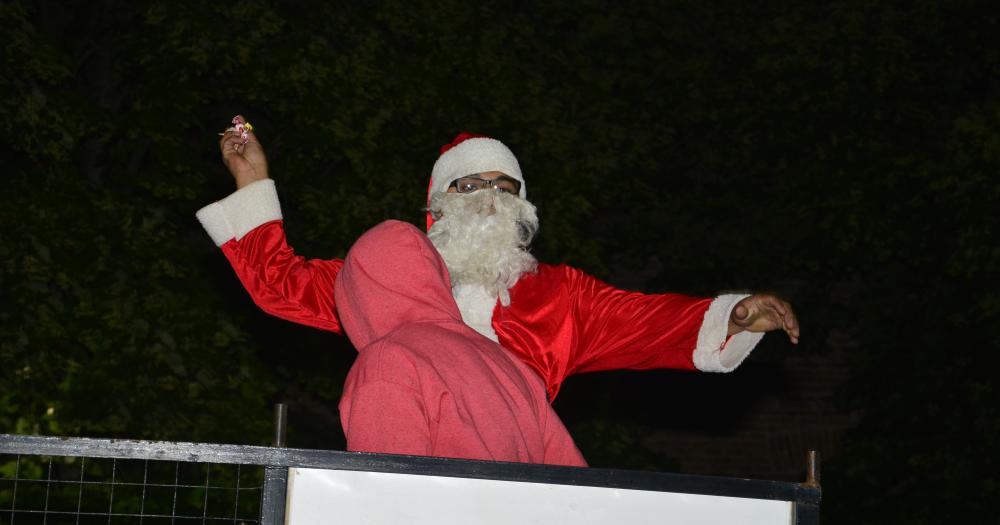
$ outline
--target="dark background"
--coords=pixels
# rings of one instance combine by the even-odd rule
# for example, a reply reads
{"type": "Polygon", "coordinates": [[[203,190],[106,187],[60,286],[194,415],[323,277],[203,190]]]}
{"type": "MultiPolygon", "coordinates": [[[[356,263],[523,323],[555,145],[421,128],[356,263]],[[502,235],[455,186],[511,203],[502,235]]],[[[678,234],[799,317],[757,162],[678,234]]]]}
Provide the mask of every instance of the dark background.
{"type": "Polygon", "coordinates": [[[593,465],[800,480],[803,449],[823,451],[825,518],[856,523],[940,523],[993,515],[1000,496],[997,455],[1000,397],[994,363],[997,350],[1000,170],[1000,10],[995,2],[769,2],[753,7],[734,1],[511,3],[429,2],[315,3],[242,0],[238,2],[0,2],[0,172],[0,432],[266,444],[272,402],[291,404],[290,446],[342,448],[336,403],[354,352],[344,338],[284,323],[258,312],[194,217],[194,211],[234,189],[217,153],[217,133],[239,112],[256,125],[281,195],[290,242],[306,257],[341,257],[361,232],[386,217],[420,222],[426,182],[439,147],[463,129],[502,138],[518,156],[543,225],[534,251],[545,262],[567,262],[626,288],[704,294],[746,289],[775,291],[794,302],[803,326],[802,344],[793,348],[782,335],[769,335],[741,369],[728,375],[622,371],[571,378],[555,404],[593,465]],[[692,461],[697,456],[739,458],[737,462],[692,461]]]}

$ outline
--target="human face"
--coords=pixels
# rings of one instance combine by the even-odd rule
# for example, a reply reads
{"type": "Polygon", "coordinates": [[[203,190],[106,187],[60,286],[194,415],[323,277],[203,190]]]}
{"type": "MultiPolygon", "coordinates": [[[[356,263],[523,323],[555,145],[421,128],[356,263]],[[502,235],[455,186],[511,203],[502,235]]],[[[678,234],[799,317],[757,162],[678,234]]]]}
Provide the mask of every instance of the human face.
{"type": "Polygon", "coordinates": [[[447,193],[469,193],[486,188],[481,181],[487,181],[496,182],[497,184],[490,187],[496,190],[518,196],[520,186],[520,182],[507,175],[502,172],[495,171],[474,174],[455,180],[447,189],[447,193]],[[457,184],[467,178],[476,180],[469,180],[469,184],[466,191],[461,191],[457,184]]]}

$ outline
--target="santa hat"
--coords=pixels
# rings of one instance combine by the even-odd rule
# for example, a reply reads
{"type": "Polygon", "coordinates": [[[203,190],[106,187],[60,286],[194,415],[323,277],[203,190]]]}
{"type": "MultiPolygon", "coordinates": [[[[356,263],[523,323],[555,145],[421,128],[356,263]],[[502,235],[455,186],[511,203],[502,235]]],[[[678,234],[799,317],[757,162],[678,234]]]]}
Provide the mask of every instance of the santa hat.
{"type": "Polygon", "coordinates": [[[524,180],[517,159],[508,147],[498,140],[481,135],[462,132],[450,143],[442,146],[439,157],[432,170],[428,198],[434,193],[446,191],[452,182],[464,176],[493,171],[498,171],[521,182],[519,196],[525,199],[526,191],[524,180]]]}

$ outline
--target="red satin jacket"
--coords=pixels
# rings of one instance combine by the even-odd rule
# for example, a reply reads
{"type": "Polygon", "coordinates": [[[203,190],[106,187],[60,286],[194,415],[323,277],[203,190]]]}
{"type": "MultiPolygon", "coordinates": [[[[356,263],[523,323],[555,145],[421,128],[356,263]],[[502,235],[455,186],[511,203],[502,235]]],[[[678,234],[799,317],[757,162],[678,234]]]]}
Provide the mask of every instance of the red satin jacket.
{"type": "MultiPolygon", "coordinates": [[[[492,324],[502,346],[516,355],[539,374],[545,383],[550,399],[554,399],[564,379],[574,373],[614,369],[639,369],[662,368],[694,369],[693,355],[702,321],[712,299],[673,294],[646,294],[616,289],[577,269],[564,265],[539,264],[537,273],[522,277],[510,291],[511,304],[505,308],[498,302],[494,310],[492,324]]],[[[286,241],[281,220],[261,224],[238,240],[230,238],[221,248],[255,303],[265,311],[280,318],[321,329],[342,333],[334,295],[334,283],[344,261],[311,259],[296,255],[286,241]]]]}

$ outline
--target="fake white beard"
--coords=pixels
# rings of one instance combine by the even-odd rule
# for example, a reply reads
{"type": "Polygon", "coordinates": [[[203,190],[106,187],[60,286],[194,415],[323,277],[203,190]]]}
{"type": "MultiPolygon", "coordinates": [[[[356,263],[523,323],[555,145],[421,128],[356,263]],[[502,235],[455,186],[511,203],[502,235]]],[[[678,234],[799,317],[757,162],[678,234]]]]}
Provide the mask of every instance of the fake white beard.
{"type": "Polygon", "coordinates": [[[470,194],[440,192],[432,195],[428,209],[436,220],[428,232],[428,237],[442,256],[449,270],[452,286],[474,284],[483,286],[492,297],[499,297],[503,305],[510,305],[508,289],[514,285],[522,274],[536,270],[537,261],[527,250],[538,228],[538,220],[535,207],[529,202],[515,196],[491,190],[481,190],[470,194]]]}

